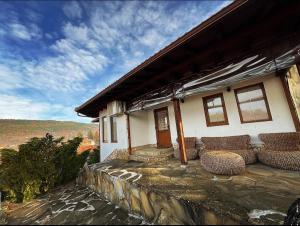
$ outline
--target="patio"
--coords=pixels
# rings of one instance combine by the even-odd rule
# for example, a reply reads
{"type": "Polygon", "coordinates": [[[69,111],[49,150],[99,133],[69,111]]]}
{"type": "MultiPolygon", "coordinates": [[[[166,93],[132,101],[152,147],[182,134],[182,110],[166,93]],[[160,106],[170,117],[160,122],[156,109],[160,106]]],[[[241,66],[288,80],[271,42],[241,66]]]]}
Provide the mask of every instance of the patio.
{"type": "Polygon", "coordinates": [[[96,190],[105,194],[108,199],[134,212],[140,212],[149,221],[154,223],[215,224],[282,224],[286,213],[293,201],[300,197],[300,176],[299,172],[274,169],[260,164],[248,165],[244,174],[237,176],[216,176],[205,171],[200,165],[199,160],[190,161],[186,168],[181,167],[180,162],[175,160],[170,160],[164,163],[144,163],[131,161],[117,160],[113,160],[109,162],[93,165],[85,168],[86,174],[82,174],[78,181],[96,190]],[[170,213],[166,210],[163,217],[161,211],[164,206],[174,202],[173,197],[177,200],[180,205],[171,206],[170,213]],[[138,200],[132,201],[134,190],[139,190],[138,200]],[[160,207],[157,207],[157,202],[161,202],[160,207]],[[125,199],[130,200],[124,204],[125,199]],[[181,212],[176,210],[184,208],[181,212]]]}

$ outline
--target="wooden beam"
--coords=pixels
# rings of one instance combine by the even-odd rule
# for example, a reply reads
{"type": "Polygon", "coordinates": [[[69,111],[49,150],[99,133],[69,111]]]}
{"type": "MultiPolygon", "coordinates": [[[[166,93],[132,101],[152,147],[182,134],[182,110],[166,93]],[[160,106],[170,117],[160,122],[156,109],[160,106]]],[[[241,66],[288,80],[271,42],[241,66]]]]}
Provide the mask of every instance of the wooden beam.
{"type": "Polygon", "coordinates": [[[300,132],[300,124],[293,101],[288,85],[287,79],[286,78],[286,74],[284,72],[280,72],[280,77],[284,91],[288,104],[291,114],[294,124],[295,128],[297,132],[300,132]]]}
{"type": "Polygon", "coordinates": [[[180,156],[181,162],[183,165],[187,165],[188,164],[186,150],[184,137],[183,126],[182,120],[180,107],[180,103],[179,99],[173,99],[173,103],[174,109],[175,117],[177,132],[179,147],[180,156]]]}
{"type": "Polygon", "coordinates": [[[126,115],[127,127],[128,142],[128,152],[130,156],[132,154],[131,139],[130,124],[130,120],[128,112],[126,115]]]}

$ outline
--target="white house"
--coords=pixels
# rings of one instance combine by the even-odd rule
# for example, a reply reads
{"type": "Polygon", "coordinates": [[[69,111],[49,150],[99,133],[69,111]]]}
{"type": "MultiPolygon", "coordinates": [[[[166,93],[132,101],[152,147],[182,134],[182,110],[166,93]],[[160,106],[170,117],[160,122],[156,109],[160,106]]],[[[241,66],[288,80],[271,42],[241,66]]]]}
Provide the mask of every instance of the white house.
{"type": "Polygon", "coordinates": [[[115,150],[128,150],[131,155],[136,149],[149,146],[154,146],[158,148],[168,148],[177,145],[178,137],[180,151],[184,152],[181,142],[183,137],[224,136],[250,134],[253,145],[260,142],[256,135],[260,133],[285,132],[300,131],[300,64],[300,23],[299,16],[300,1],[276,1],[268,2],[256,0],[257,1],[235,1],[151,57],[82,105],[75,109],[80,114],[93,118],[99,118],[101,158],[102,161],[115,150]]]}

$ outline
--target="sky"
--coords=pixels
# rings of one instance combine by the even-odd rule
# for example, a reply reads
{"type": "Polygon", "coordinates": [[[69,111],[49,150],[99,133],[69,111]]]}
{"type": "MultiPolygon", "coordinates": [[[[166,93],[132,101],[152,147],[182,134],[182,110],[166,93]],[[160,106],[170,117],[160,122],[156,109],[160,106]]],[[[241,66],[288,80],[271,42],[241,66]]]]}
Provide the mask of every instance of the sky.
{"type": "Polygon", "coordinates": [[[0,119],[29,119],[52,120],[63,120],[83,122],[90,122],[89,118],[80,117],[75,113],[74,108],[80,105],[158,51],[230,3],[231,2],[218,0],[198,1],[4,1],[0,1],[0,119]]]}

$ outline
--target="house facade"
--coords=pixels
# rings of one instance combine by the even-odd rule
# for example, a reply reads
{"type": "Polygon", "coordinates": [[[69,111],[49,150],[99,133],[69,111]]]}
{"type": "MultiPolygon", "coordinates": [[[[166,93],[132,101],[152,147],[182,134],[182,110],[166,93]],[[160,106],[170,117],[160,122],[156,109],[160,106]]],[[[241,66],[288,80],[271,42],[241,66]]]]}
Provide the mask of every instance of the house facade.
{"type": "Polygon", "coordinates": [[[82,105],[75,109],[80,114],[90,117],[99,119],[101,160],[105,160],[115,150],[128,151],[130,155],[137,149],[150,146],[160,148],[179,147],[181,154],[181,162],[186,165],[184,137],[205,137],[228,136],[250,134],[253,147],[259,147],[261,142],[258,138],[259,133],[291,132],[300,131],[300,64],[300,22],[297,10],[300,6],[299,2],[276,1],[268,3],[261,1],[235,1],[207,20],[154,55],[82,105]]]}

